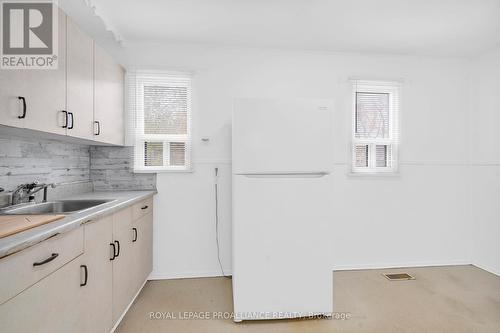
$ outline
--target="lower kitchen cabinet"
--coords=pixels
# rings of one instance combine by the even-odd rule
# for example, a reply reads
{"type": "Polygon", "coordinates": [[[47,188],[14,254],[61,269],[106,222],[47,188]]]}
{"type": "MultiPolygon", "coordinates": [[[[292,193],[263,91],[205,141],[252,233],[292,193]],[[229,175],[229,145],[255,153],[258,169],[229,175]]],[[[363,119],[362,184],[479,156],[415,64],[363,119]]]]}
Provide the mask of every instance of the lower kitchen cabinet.
{"type": "Polygon", "coordinates": [[[77,258],[62,267],[20,294],[0,306],[0,331],[4,332],[15,333],[35,332],[40,333],[57,333],[80,332],[79,328],[81,316],[79,302],[81,275],[80,263],[77,258]]]}
{"type": "Polygon", "coordinates": [[[151,207],[147,215],[140,217],[135,216],[131,207],[118,212],[113,217],[113,235],[117,253],[119,252],[113,261],[113,323],[118,320],[148,277],[152,270],[152,259],[153,225],[152,200],[148,200],[140,205],[151,207]]]}
{"type": "Polygon", "coordinates": [[[119,319],[129,304],[131,300],[137,291],[134,276],[137,269],[137,264],[134,260],[134,255],[132,245],[132,210],[128,208],[118,212],[113,215],[113,232],[115,255],[113,261],[113,322],[119,319]]]}
{"type": "Polygon", "coordinates": [[[153,235],[153,214],[151,213],[144,216],[133,222],[133,241],[132,245],[134,249],[134,263],[139,267],[135,272],[136,285],[138,289],[142,285],[152,271],[153,259],[152,255],[153,235]]]}
{"type": "Polygon", "coordinates": [[[85,332],[106,333],[110,331],[112,327],[112,306],[113,278],[112,273],[113,267],[111,259],[112,257],[110,244],[113,240],[113,217],[110,215],[99,220],[86,223],[84,227],[85,233],[85,239],[84,254],[78,258],[82,272],[82,278],[79,298],[80,318],[78,332],[85,332]]]}
{"type": "Polygon", "coordinates": [[[39,332],[105,333],[110,332],[133,299],[152,270],[152,251],[153,227],[152,200],[147,199],[142,202],[140,207],[149,207],[141,211],[142,215],[133,215],[133,206],[125,208],[111,215],[92,221],[88,221],[80,228],[41,243],[0,261],[0,273],[5,269],[9,269],[9,276],[18,276],[26,273],[26,264],[33,270],[32,275],[39,273],[41,279],[23,280],[24,290],[11,281],[7,287],[15,291],[0,293],[6,297],[0,299],[0,331],[12,333],[39,332]],[[38,267],[32,267],[34,262],[48,258],[52,252],[57,252],[57,256],[38,267]],[[54,265],[60,265],[58,269],[50,271],[54,265]]]}

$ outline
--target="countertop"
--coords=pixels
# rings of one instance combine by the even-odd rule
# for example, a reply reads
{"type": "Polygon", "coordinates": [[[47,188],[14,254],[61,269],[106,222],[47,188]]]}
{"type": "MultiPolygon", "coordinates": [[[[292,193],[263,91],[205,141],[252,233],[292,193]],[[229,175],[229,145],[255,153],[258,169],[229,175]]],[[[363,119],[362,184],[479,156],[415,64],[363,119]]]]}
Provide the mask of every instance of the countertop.
{"type": "Polygon", "coordinates": [[[65,200],[82,199],[114,199],[113,201],[79,212],[69,214],[62,219],[37,227],[0,239],[0,258],[13,254],[47,239],[57,234],[64,233],[77,228],[89,220],[99,218],[113,213],[121,209],[152,196],[156,194],[156,191],[118,191],[92,192],[80,194],[64,198],[65,200]]]}

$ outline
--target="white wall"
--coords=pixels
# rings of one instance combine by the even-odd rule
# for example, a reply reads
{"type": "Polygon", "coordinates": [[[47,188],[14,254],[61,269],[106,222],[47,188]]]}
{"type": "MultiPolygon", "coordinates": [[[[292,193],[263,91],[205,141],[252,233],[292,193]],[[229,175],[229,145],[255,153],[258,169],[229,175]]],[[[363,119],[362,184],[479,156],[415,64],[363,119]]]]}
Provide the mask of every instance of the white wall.
{"type": "Polygon", "coordinates": [[[337,214],[331,225],[331,240],[334,250],[331,254],[331,269],[470,263],[472,247],[466,188],[469,131],[468,120],[468,63],[464,60],[445,58],[438,59],[400,56],[363,55],[267,50],[222,48],[188,45],[129,45],[116,55],[130,68],[194,71],[194,172],[187,174],[159,174],[155,211],[155,262],[153,276],[158,278],[219,275],[216,253],[214,221],[213,167],[221,167],[221,250],[225,270],[231,271],[231,210],[230,148],[231,106],[234,97],[326,98],[335,100],[336,139],[335,148],[336,163],[334,168],[336,196],[331,205],[337,214]],[[363,177],[349,176],[351,101],[349,77],[405,80],[402,93],[400,175],[392,177],[363,177]],[[210,137],[209,144],[200,142],[202,137],[210,137]]]}
{"type": "Polygon", "coordinates": [[[470,172],[470,189],[471,223],[474,230],[474,241],[473,262],[478,266],[500,275],[500,214],[498,208],[500,201],[500,132],[499,128],[500,120],[500,47],[474,60],[472,74],[472,93],[471,98],[472,102],[470,122],[471,133],[470,154],[471,163],[470,172]]]}

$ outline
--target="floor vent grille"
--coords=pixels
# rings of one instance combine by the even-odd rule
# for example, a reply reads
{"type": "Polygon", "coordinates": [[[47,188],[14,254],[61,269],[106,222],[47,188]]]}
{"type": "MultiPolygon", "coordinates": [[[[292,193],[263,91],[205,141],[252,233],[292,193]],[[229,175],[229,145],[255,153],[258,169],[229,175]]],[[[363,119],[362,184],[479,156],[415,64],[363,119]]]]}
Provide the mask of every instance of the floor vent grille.
{"type": "Polygon", "coordinates": [[[385,273],[381,275],[385,276],[388,280],[393,281],[412,280],[413,280],[416,278],[407,273],[385,273]]]}

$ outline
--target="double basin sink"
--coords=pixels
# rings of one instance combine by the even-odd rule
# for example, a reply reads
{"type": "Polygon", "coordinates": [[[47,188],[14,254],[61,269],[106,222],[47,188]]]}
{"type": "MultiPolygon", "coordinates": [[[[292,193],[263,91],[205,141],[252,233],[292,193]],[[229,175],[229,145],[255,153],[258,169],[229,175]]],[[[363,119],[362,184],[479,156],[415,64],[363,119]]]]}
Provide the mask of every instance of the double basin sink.
{"type": "Polygon", "coordinates": [[[34,204],[23,204],[0,209],[0,215],[28,215],[51,214],[66,214],[73,213],[92,208],[102,204],[113,201],[111,198],[110,200],[63,200],[46,202],[34,204]]]}

